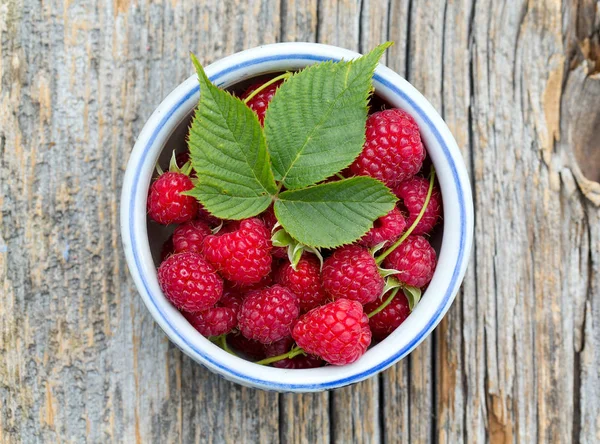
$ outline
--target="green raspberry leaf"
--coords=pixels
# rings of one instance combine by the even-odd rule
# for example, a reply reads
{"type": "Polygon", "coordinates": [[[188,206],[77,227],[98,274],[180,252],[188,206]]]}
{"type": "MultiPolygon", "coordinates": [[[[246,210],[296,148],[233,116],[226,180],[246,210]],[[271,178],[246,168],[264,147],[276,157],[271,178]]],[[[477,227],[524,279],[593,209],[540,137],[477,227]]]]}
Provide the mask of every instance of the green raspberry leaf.
{"type": "Polygon", "coordinates": [[[299,190],[284,191],[280,194],[274,205],[275,214],[283,227],[296,241],[311,247],[333,248],[357,240],[371,228],[375,219],[388,213],[394,206],[396,198],[384,184],[370,177],[355,177],[335,182],[326,183],[299,190]]]}
{"type": "Polygon", "coordinates": [[[295,74],[280,86],[268,107],[265,118],[265,133],[272,160],[275,177],[289,189],[299,189],[321,181],[350,165],[361,151],[365,140],[365,127],[368,99],[372,89],[372,76],[382,54],[392,44],[388,41],[364,56],[353,61],[317,63],[295,74]]]}
{"type": "Polygon", "coordinates": [[[198,176],[196,186],[189,194],[195,196],[211,214],[219,218],[239,220],[253,216],[265,210],[278,190],[273,175],[262,128],[255,113],[240,100],[211,83],[197,59],[193,54],[192,59],[198,74],[200,86],[200,100],[190,129],[188,142],[190,149],[192,164],[198,176]]]}

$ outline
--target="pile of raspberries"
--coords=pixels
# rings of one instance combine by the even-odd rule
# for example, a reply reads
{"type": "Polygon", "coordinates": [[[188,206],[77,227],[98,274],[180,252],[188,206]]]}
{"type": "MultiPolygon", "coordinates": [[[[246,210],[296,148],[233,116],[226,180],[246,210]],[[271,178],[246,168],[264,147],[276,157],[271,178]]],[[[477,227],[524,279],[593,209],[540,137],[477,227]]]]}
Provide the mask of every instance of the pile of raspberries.
{"type": "MultiPolygon", "coordinates": [[[[180,193],[194,188],[190,176],[178,170],[162,173],[151,185],[148,200],[148,212],[151,220],[164,225],[179,224],[163,247],[161,263],[158,269],[158,279],[165,296],[201,335],[211,339],[222,337],[235,354],[255,362],[297,350],[295,354],[272,363],[277,368],[300,369],[353,363],[363,355],[373,340],[382,341],[411,314],[407,300],[401,290],[385,308],[370,318],[368,314],[377,309],[387,297],[381,294],[386,283],[369,248],[384,242],[389,246],[411,226],[423,207],[429,186],[429,180],[419,175],[426,155],[417,124],[407,112],[393,108],[369,114],[366,126],[366,142],[359,157],[343,172],[343,176],[368,175],[384,182],[399,198],[397,206],[388,214],[375,221],[372,229],[354,244],[323,251],[324,263],[306,250],[294,270],[283,247],[272,247],[272,231],[277,222],[272,207],[259,216],[239,221],[219,220],[207,212],[195,198],[180,193]]],[[[442,203],[440,189],[435,185],[425,213],[413,231],[383,262],[383,268],[398,270],[394,277],[404,285],[421,288],[428,286],[436,267],[436,255],[427,238],[441,219],[442,203]]],[[[279,84],[275,83],[264,89],[246,104],[257,113],[262,124],[266,109],[279,84]]],[[[180,166],[188,161],[189,153],[183,152],[176,159],[180,166]]],[[[255,84],[244,93],[244,97],[262,84],[255,84]]]]}

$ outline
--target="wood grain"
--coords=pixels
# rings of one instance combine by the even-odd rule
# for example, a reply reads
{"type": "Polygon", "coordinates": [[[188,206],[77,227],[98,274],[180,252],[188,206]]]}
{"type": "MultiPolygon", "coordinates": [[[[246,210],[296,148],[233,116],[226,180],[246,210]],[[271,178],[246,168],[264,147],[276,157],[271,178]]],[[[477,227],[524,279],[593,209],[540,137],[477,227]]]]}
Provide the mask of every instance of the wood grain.
{"type": "Polygon", "coordinates": [[[490,0],[270,0],[197,2],[190,0],[37,1],[0,0],[0,413],[0,442],[536,442],[600,442],[600,73],[600,10],[596,0],[552,0],[499,2],[490,0]],[[412,82],[443,115],[463,152],[473,183],[476,220],[474,253],[460,295],[439,328],[408,358],[370,381],[327,393],[300,395],[259,392],[226,382],[191,361],[171,345],[145,309],[128,274],[120,245],[117,210],[123,174],[132,145],[143,124],[162,98],[192,72],[188,54],[193,50],[205,64],[244,48],[279,41],[320,41],[364,52],[386,39],[397,42],[386,54],[386,64],[412,82]]]}

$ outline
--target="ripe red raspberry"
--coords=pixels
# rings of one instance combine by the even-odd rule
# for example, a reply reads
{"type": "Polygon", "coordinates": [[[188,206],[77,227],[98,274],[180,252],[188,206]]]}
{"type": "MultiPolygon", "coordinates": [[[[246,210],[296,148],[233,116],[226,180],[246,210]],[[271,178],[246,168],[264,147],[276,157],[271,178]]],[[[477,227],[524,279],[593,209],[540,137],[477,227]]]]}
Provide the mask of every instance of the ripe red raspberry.
{"type": "Polygon", "coordinates": [[[223,294],[215,306],[205,311],[197,313],[183,313],[187,320],[205,337],[222,335],[230,332],[237,326],[239,311],[244,298],[237,291],[230,289],[224,289],[223,294]]]}
{"type": "Polygon", "coordinates": [[[202,251],[202,243],[205,237],[211,234],[211,231],[209,227],[205,222],[198,220],[194,220],[178,226],[173,233],[173,241],[174,251],[178,253],[188,251],[193,251],[199,253],[202,251]]]}
{"type": "Polygon", "coordinates": [[[171,235],[163,244],[162,248],[161,249],[161,262],[162,262],[168,257],[172,254],[174,253],[173,236],[171,235]]]}
{"type": "Polygon", "coordinates": [[[292,336],[298,345],[308,354],[315,355],[334,365],[345,365],[356,361],[367,349],[371,341],[371,333],[369,329],[368,318],[364,313],[362,305],[358,302],[345,299],[338,300],[312,310],[300,318],[293,329],[292,336]]]}
{"type": "Polygon", "coordinates": [[[430,282],[434,273],[436,265],[436,255],[435,251],[424,237],[417,235],[410,235],[384,260],[385,267],[397,270],[401,273],[394,275],[398,280],[410,286],[422,288],[430,282]]]}
{"type": "MultiPolygon", "coordinates": [[[[260,92],[247,102],[247,106],[251,108],[257,115],[261,125],[264,123],[264,119],[267,108],[276,91],[283,81],[278,81],[267,87],[260,92]]],[[[269,80],[265,81],[261,81],[252,85],[246,90],[242,96],[242,99],[244,99],[269,80]]]]}
{"type": "Polygon", "coordinates": [[[148,198],[147,206],[150,217],[155,221],[161,224],[166,225],[173,223],[183,223],[193,219],[196,215],[198,208],[197,200],[193,197],[180,194],[181,192],[191,190],[193,186],[191,179],[184,174],[177,172],[166,172],[158,177],[151,186],[148,198]]]}
{"type": "Polygon", "coordinates": [[[299,305],[298,298],[288,289],[279,285],[274,286],[260,290],[255,290],[249,293],[244,300],[238,317],[240,332],[246,337],[264,343],[270,343],[279,340],[290,334],[290,328],[293,322],[299,317],[299,305]]]}
{"type": "MultiPolygon", "coordinates": [[[[380,341],[384,339],[400,325],[401,325],[411,312],[405,295],[400,290],[392,300],[389,305],[380,312],[376,314],[369,319],[369,326],[374,338],[380,341]]],[[[364,311],[369,314],[376,309],[387,299],[387,294],[384,297],[364,306],[364,311]]]]}
{"type": "Polygon", "coordinates": [[[158,279],[162,291],[175,307],[183,311],[192,312],[200,312],[212,307],[221,298],[223,290],[223,282],[214,269],[201,255],[193,252],[185,252],[169,256],[158,268],[158,279]]]}
{"type": "Polygon", "coordinates": [[[383,242],[387,242],[386,245],[389,245],[398,239],[404,231],[406,227],[406,220],[400,211],[396,207],[386,215],[375,220],[373,228],[361,238],[359,243],[367,247],[372,247],[383,242]]]}
{"type": "Polygon", "coordinates": [[[371,302],[380,296],[384,286],[384,280],[379,273],[374,259],[366,248],[355,245],[349,245],[336,250],[333,255],[325,260],[322,272],[323,289],[334,299],[343,298],[359,301],[362,305],[371,302]]]}
{"type": "MultiPolygon", "coordinates": [[[[307,355],[299,355],[291,359],[285,359],[272,363],[273,367],[288,369],[304,369],[320,367],[324,366],[324,361],[315,356],[307,355]]],[[[267,358],[281,355],[289,352],[294,344],[294,340],[289,336],[271,344],[265,345],[265,354],[267,358]]]]}
{"type": "Polygon", "coordinates": [[[207,236],[203,244],[203,252],[207,260],[212,263],[225,278],[236,283],[247,284],[257,283],[270,272],[272,263],[271,250],[272,246],[269,232],[260,219],[253,218],[231,223],[216,234],[207,236]]]}
{"type": "Polygon", "coordinates": [[[298,297],[300,305],[301,311],[307,311],[323,303],[327,297],[325,292],[322,287],[321,280],[320,262],[317,257],[311,254],[304,254],[298,263],[295,271],[292,267],[291,263],[287,261],[281,266],[275,276],[275,281],[289,289],[298,297]]]}
{"type": "Polygon", "coordinates": [[[372,114],[368,117],[366,125],[366,141],[361,153],[349,168],[354,175],[367,175],[380,180],[390,187],[413,176],[420,170],[426,154],[420,135],[418,126],[412,117],[404,111],[399,109],[389,109],[372,114]]]}
{"type": "Polygon", "coordinates": [[[248,339],[239,333],[237,334],[231,334],[227,336],[227,340],[228,344],[238,352],[242,354],[251,360],[257,361],[263,359],[265,356],[264,344],[254,340],[248,339]]]}
{"type": "Polygon", "coordinates": [[[224,289],[223,294],[221,298],[218,303],[219,306],[228,308],[234,311],[236,318],[236,324],[237,322],[237,317],[243,301],[243,296],[238,292],[236,290],[227,288],[228,289],[224,289]]]}
{"type": "Polygon", "coordinates": [[[218,336],[230,332],[237,324],[237,316],[235,311],[231,308],[216,306],[202,312],[194,313],[184,313],[184,316],[197,331],[205,337],[218,336]]]}
{"type": "MultiPolygon", "coordinates": [[[[412,178],[404,181],[393,190],[397,197],[402,200],[402,203],[407,210],[409,214],[407,225],[411,226],[419,214],[424,204],[429,187],[429,180],[420,176],[416,176],[412,178]]],[[[427,234],[431,232],[436,224],[441,218],[442,208],[442,197],[438,186],[434,184],[430,200],[423,216],[411,234],[427,234]]]]}
{"type": "Polygon", "coordinates": [[[222,220],[214,216],[205,209],[202,204],[198,203],[198,209],[197,218],[205,222],[211,227],[216,227],[222,223],[222,220]]]}

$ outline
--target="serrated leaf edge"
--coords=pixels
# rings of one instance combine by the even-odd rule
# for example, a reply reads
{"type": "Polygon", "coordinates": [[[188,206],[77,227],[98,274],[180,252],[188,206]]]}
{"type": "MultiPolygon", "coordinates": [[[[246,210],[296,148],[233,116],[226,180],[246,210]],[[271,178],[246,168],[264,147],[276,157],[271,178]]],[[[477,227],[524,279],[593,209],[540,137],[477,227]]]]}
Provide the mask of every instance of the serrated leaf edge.
{"type": "MultiPolygon", "coordinates": [[[[351,244],[365,235],[371,228],[369,227],[357,238],[351,242],[343,243],[334,243],[326,245],[318,245],[311,243],[304,243],[307,247],[332,249],[351,244]]],[[[386,188],[389,195],[397,201],[396,197],[387,186],[378,180],[367,176],[356,176],[361,177],[381,183],[386,188]]],[[[324,186],[329,184],[319,183],[302,189],[294,190],[290,190],[283,193],[283,195],[288,191],[296,193],[313,188],[317,186],[324,186]]],[[[279,222],[280,217],[278,213],[278,204],[282,200],[275,198],[273,207],[276,218],[279,222]]],[[[286,227],[282,225],[282,226],[295,241],[297,239],[292,232],[286,227]]],[[[387,212],[380,213],[372,220],[374,221],[378,218],[384,216],[387,212]]],[[[346,180],[355,179],[356,177],[344,179],[346,180]]],[[[332,184],[342,182],[344,181],[339,181],[337,182],[331,182],[332,184]]]]}
{"type": "MultiPolygon", "coordinates": [[[[337,63],[343,63],[347,64],[347,70],[346,77],[348,76],[353,64],[374,52],[380,51],[378,61],[370,72],[371,82],[371,86],[366,93],[364,100],[366,113],[368,114],[368,101],[374,91],[372,83],[372,78],[382,56],[386,49],[394,44],[388,41],[381,44],[376,47],[368,53],[356,58],[347,61],[343,59],[339,61],[329,60],[311,65],[303,69],[292,74],[281,86],[275,93],[275,97],[278,91],[291,81],[299,74],[308,70],[316,69],[321,66],[328,64],[332,66],[337,63]]],[[[310,139],[310,135],[301,150],[296,154],[296,158],[290,165],[287,172],[281,178],[277,180],[286,185],[285,180],[289,172],[299,157],[304,148],[310,139]]],[[[360,154],[360,150],[355,157],[344,166],[339,169],[338,172],[342,171],[354,162],[360,154]]],[[[268,119],[270,106],[268,107],[265,113],[264,123],[266,127],[268,119]]],[[[334,104],[339,96],[339,94],[329,107],[328,117],[334,108],[334,104]]],[[[276,178],[281,174],[275,170],[273,165],[272,170],[276,178]]],[[[367,137],[363,137],[363,146],[366,138],[367,137]]],[[[298,189],[302,189],[305,187],[299,187],[298,189]]],[[[314,127],[312,132],[316,131],[314,127]]]]}
{"type": "MultiPolygon", "coordinates": [[[[200,94],[208,92],[214,97],[214,90],[225,93],[234,100],[239,102],[243,106],[250,112],[251,119],[254,119],[259,129],[266,148],[266,139],[264,134],[264,130],[258,119],[257,115],[244,104],[242,100],[225,90],[220,89],[210,81],[203,68],[194,54],[190,53],[191,58],[197,74],[200,87],[200,94]],[[203,89],[203,82],[205,87],[203,89]]],[[[253,169],[251,169],[253,175],[256,181],[263,189],[264,193],[260,193],[255,196],[235,196],[240,199],[260,197],[273,196],[277,193],[277,187],[272,168],[268,167],[269,180],[274,184],[273,188],[273,192],[266,188],[253,169]]],[[[224,191],[223,187],[217,185],[210,180],[210,176],[203,175],[198,177],[196,186],[191,192],[197,189],[198,185],[206,185],[224,191]]],[[[202,198],[201,194],[197,193],[193,196],[210,211],[210,207],[214,206],[207,204],[207,200],[202,198]]],[[[199,108],[195,108],[194,119],[200,119],[200,113],[199,108]]],[[[266,152],[266,162],[271,166],[270,155],[267,147],[266,152]]],[[[190,145],[190,134],[192,130],[193,123],[186,138],[186,143],[190,145]]],[[[252,215],[245,215],[245,218],[254,216],[260,214],[261,210],[252,215]]]]}
{"type": "MultiPolygon", "coordinates": [[[[210,92],[212,96],[213,90],[218,90],[219,92],[223,92],[249,110],[246,104],[239,98],[231,94],[229,91],[221,89],[214,85],[207,76],[203,68],[193,53],[192,55],[192,59],[198,74],[198,75],[202,74],[204,81],[208,87],[209,92],[210,92]]],[[[266,139],[264,134],[264,130],[258,119],[258,116],[254,112],[250,110],[250,114],[256,122],[265,142],[266,147],[266,139]]],[[[262,183],[253,170],[253,173],[256,180],[262,187],[266,194],[273,196],[274,194],[269,191],[262,183]]],[[[271,164],[270,158],[270,154],[267,147],[266,153],[267,163],[271,164]]],[[[275,183],[272,167],[269,170],[271,180],[272,178],[275,183]]]]}

